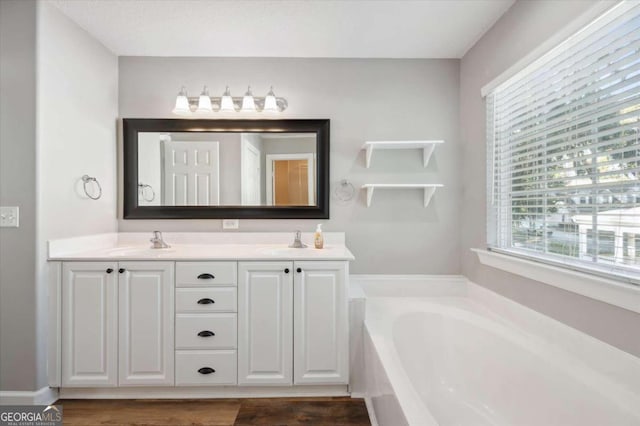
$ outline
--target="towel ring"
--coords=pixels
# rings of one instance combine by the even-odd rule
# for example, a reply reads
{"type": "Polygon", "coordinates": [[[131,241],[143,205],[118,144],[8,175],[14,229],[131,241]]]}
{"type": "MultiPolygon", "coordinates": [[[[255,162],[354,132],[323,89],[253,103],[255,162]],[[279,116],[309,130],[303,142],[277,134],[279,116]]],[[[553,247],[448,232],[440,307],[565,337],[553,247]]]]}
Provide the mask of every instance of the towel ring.
{"type": "Polygon", "coordinates": [[[155,192],[152,186],[148,184],[139,183],[138,185],[140,193],[142,200],[146,202],[150,202],[154,201],[155,197],[155,192]],[[146,192],[144,191],[148,188],[151,192],[151,197],[147,198],[148,197],[145,197],[146,192]]]}
{"type": "Polygon", "coordinates": [[[95,177],[91,177],[86,174],[82,176],[83,186],[84,191],[87,197],[93,200],[97,200],[101,198],[102,194],[102,189],[100,184],[95,177]],[[89,193],[87,189],[87,185],[89,182],[93,182],[97,185],[98,189],[98,195],[94,196],[89,193]]]}
{"type": "Polygon", "coordinates": [[[346,202],[350,201],[354,198],[355,192],[355,188],[352,183],[345,179],[343,179],[334,187],[333,194],[335,198],[342,202],[346,202]]]}

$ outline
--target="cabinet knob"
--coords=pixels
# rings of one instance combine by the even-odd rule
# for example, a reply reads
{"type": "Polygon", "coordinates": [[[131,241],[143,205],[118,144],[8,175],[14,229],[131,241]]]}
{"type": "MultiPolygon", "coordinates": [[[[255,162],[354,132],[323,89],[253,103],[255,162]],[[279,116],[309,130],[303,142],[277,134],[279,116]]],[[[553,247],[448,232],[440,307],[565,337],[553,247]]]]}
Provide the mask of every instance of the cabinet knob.
{"type": "Polygon", "coordinates": [[[121,268],[117,271],[122,274],[123,273],[125,272],[125,269],[123,268],[121,268]]]}
{"type": "Polygon", "coordinates": [[[205,375],[213,373],[215,373],[215,369],[208,367],[205,367],[198,369],[198,371],[201,374],[205,375]]]}
{"type": "Polygon", "coordinates": [[[290,272],[289,268],[285,268],[284,271],[284,273],[288,274],[290,272]]]}
{"type": "Polygon", "coordinates": [[[107,270],[106,268],[106,273],[109,274],[110,274],[114,271],[113,270],[112,268],[108,268],[107,270]]]}
{"type": "Polygon", "coordinates": [[[208,298],[203,298],[199,300],[198,299],[197,303],[203,305],[208,304],[212,304],[216,302],[212,299],[208,298]]]}
{"type": "Polygon", "coordinates": [[[215,333],[211,331],[207,330],[202,330],[204,331],[200,331],[197,335],[200,337],[208,337],[215,336],[215,333]]]}
{"type": "Polygon", "coordinates": [[[214,279],[215,277],[215,276],[209,273],[205,273],[198,275],[197,279],[214,279]]]}
{"type": "Polygon", "coordinates": [[[302,271],[302,269],[301,268],[297,268],[296,271],[296,272],[301,273],[302,271]]]}

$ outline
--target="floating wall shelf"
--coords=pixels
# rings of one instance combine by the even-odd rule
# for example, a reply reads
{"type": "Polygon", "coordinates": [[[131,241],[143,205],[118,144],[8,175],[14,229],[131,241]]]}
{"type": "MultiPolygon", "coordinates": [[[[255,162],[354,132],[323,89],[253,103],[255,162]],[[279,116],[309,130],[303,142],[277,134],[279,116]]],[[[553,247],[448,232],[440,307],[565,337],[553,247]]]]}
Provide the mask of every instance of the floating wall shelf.
{"type": "Polygon", "coordinates": [[[374,150],[408,149],[423,149],[423,166],[426,167],[432,155],[436,145],[444,143],[444,140],[425,140],[423,141],[369,141],[365,142],[362,148],[365,152],[365,162],[366,168],[369,168],[371,163],[371,158],[374,150]]]}
{"type": "Polygon", "coordinates": [[[376,188],[391,189],[423,189],[424,193],[424,207],[427,207],[436,189],[445,186],[441,184],[364,184],[361,188],[366,189],[367,193],[367,207],[371,206],[371,202],[374,191],[376,188]]]}

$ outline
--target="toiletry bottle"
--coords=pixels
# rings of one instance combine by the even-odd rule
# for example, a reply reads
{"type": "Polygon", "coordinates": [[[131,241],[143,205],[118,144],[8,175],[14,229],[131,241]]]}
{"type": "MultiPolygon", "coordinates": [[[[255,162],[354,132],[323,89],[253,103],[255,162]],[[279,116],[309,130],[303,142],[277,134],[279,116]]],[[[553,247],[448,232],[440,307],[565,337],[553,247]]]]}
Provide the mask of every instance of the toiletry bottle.
{"type": "Polygon", "coordinates": [[[316,249],[322,249],[324,244],[324,241],[321,227],[322,225],[323,224],[318,224],[316,230],[314,234],[314,245],[316,249]]]}

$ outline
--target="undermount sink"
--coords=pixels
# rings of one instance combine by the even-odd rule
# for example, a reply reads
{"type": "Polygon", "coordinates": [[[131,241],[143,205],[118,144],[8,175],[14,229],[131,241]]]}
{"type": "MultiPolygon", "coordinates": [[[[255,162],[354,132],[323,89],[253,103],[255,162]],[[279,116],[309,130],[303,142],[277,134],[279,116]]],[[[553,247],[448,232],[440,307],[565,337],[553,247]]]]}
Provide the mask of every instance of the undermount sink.
{"type": "Polygon", "coordinates": [[[171,248],[157,249],[153,249],[149,247],[140,247],[133,246],[129,247],[118,247],[111,249],[107,250],[109,255],[118,256],[129,256],[139,254],[143,254],[147,255],[156,253],[160,255],[164,253],[174,252],[176,250],[171,248]]]}
{"type": "Polygon", "coordinates": [[[261,253],[269,255],[280,255],[290,253],[295,253],[302,250],[305,250],[305,248],[300,248],[280,247],[276,247],[274,248],[267,248],[260,250],[261,253]]]}

